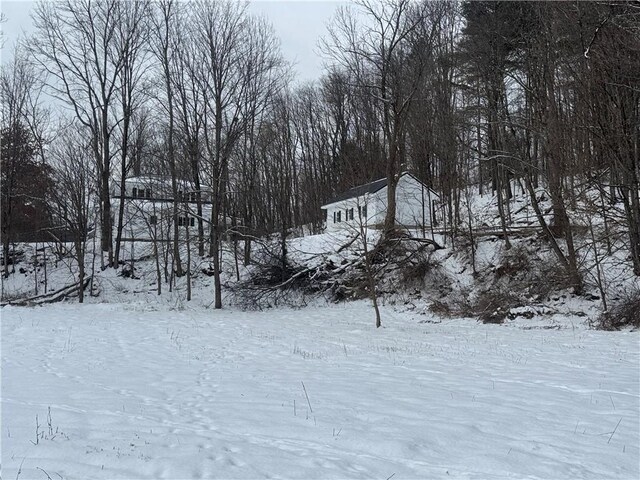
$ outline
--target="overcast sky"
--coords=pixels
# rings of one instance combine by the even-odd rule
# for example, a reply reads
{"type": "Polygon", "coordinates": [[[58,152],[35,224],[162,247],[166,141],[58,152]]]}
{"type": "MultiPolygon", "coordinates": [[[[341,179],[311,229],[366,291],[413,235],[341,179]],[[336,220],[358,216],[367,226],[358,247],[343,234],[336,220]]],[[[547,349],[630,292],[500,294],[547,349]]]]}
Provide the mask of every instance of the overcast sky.
{"type": "MultiPolygon", "coordinates": [[[[264,15],[273,25],[277,35],[281,38],[282,51],[286,59],[294,63],[297,74],[297,80],[302,82],[317,79],[322,73],[322,59],[317,47],[319,37],[323,36],[326,31],[326,25],[341,2],[329,0],[316,1],[310,0],[280,1],[265,1],[259,0],[251,3],[250,8],[255,13],[264,15]]],[[[13,41],[24,32],[29,32],[31,28],[30,12],[35,2],[24,0],[1,0],[1,9],[5,14],[7,21],[2,27],[6,40],[5,45],[1,52],[3,64],[9,57],[9,53],[13,48],[13,41]]]]}

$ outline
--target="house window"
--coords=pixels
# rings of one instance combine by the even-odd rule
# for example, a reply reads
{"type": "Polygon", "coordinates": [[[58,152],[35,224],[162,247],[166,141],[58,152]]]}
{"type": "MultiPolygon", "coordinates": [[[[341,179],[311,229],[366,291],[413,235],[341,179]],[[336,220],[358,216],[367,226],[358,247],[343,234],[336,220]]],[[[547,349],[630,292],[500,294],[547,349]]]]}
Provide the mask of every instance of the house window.
{"type": "Polygon", "coordinates": [[[155,215],[151,215],[149,219],[149,223],[152,225],[156,225],[157,223],[157,216],[155,215]]]}
{"type": "Polygon", "coordinates": [[[360,217],[366,219],[367,217],[367,208],[366,204],[362,206],[359,206],[358,208],[360,217]]]}
{"type": "Polygon", "coordinates": [[[146,198],[150,199],[152,198],[151,189],[146,189],[146,198]]]}
{"type": "Polygon", "coordinates": [[[334,214],[336,214],[336,223],[340,223],[341,221],[341,211],[338,211],[334,214]]]}
{"type": "Polygon", "coordinates": [[[346,220],[353,220],[354,218],[354,210],[355,209],[351,208],[346,211],[346,220]]]}
{"type": "Polygon", "coordinates": [[[178,226],[195,226],[195,218],[193,217],[189,217],[179,216],[178,219],[178,226]]]}
{"type": "Polygon", "coordinates": [[[138,193],[138,189],[135,187],[133,187],[132,192],[132,197],[136,198],[138,193]]]}

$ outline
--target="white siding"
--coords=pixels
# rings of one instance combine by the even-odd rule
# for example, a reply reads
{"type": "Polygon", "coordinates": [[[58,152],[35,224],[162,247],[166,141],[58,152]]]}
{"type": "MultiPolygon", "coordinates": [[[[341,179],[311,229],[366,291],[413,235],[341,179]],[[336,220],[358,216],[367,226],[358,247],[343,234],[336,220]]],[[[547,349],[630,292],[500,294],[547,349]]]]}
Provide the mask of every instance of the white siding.
{"type": "Polygon", "coordinates": [[[362,218],[364,225],[369,225],[375,223],[376,215],[376,208],[377,204],[373,195],[367,195],[362,197],[353,198],[332,204],[326,206],[327,216],[326,224],[327,226],[327,231],[336,231],[346,229],[350,229],[359,230],[361,221],[359,213],[359,208],[366,207],[366,218],[362,218]],[[340,215],[340,222],[334,221],[339,211],[340,215]],[[349,218],[349,214],[352,209],[353,213],[353,219],[349,218]]]}
{"type": "Polygon", "coordinates": [[[385,187],[371,195],[372,215],[369,216],[369,225],[379,225],[383,223],[386,215],[387,207],[387,187],[385,187]]]}
{"type": "MultiPolygon", "coordinates": [[[[431,212],[432,201],[437,200],[437,195],[408,173],[400,177],[396,190],[396,223],[400,226],[411,228],[430,225],[432,217],[431,212]]],[[[387,205],[387,186],[374,193],[324,206],[327,212],[327,231],[335,231],[347,228],[359,228],[358,206],[366,204],[367,208],[366,226],[381,225],[385,220],[387,205]],[[354,208],[354,221],[346,220],[346,211],[350,208],[354,208]],[[341,213],[341,222],[334,222],[334,215],[337,211],[341,213]]]]}
{"type": "Polygon", "coordinates": [[[396,222],[400,225],[407,227],[413,227],[430,224],[430,214],[429,201],[430,193],[429,189],[424,186],[410,175],[403,175],[399,180],[396,192],[397,205],[396,216],[396,222]]]}
{"type": "MultiPolygon", "coordinates": [[[[140,176],[136,177],[127,178],[125,182],[125,196],[135,198],[149,198],[163,200],[171,200],[173,196],[171,181],[169,177],[140,176]]],[[[195,202],[195,195],[191,198],[189,195],[195,191],[195,187],[192,182],[185,180],[177,180],[177,187],[178,191],[185,195],[185,199],[195,202]]],[[[206,202],[211,201],[210,189],[205,186],[201,185],[201,201],[206,202]]],[[[120,185],[115,181],[112,188],[112,196],[117,198],[120,194],[120,185]]]]}
{"type": "MultiPolygon", "coordinates": [[[[125,208],[123,226],[123,237],[128,239],[145,240],[157,239],[166,240],[173,235],[171,227],[173,220],[173,203],[139,199],[137,200],[125,200],[125,208]]],[[[189,205],[189,212],[181,211],[178,215],[182,218],[181,222],[186,222],[189,226],[191,237],[196,237],[198,224],[195,205],[189,205]]],[[[211,215],[211,206],[207,204],[203,206],[203,218],[208,219],[211,215]]],[[[186,237],[185,227],[180,227],[179,234],[181,238],[186,237]]],[[[205,221],[204,226],[205,234],[209,233],[209,223],[205,221]]],[[[114,199],[114,209],[117,209],[119,199],[114,199]]]]}

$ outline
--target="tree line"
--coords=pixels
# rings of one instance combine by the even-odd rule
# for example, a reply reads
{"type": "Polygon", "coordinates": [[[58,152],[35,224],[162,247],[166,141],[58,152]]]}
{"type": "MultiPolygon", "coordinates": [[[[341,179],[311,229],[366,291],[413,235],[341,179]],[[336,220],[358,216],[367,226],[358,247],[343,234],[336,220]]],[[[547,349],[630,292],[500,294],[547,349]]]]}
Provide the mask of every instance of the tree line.
{"type": "Polygon", "coordinates": [[[180,250],[178,180],[189,179],[195,187],[197,232],[192,240],[199,256],[209,256],[213,264],[215,307],[222,307],[220,254],[230,218],[242,224],[244,264],[251,262],[253,240],[277,232],[286,255],[286,237],[298,229],[319,233],[325,221],[321,208],[334,194],[385,176],[389,186],[382,240],[395,236],[395,186],[402,171],[409,170],[441,195],[446,223],[451,230],[462,229],[471,192],[496,195],[505,246],[509,248],[510,200],[518,189],[531,200],[539,225],[578,292],[582,286],[576,240],[568,209],[586,198],[608,227],[619,226],[636,275],[640,275],[640,8],[633,2],[418,2],[406,0],[358,1],[338,9],[319,45],[328,67],[320,80],[300,85],[283,57],[274,30],[265,19],[251,14],[246,4],[233,2],[173,1],[64,0],[38,3],[33,13],[34,33],[17,47],[12,64],[2,67],[2,136],[3,250],[6,263],[15,216],[19,178],[30,167],[48,170],[52,185],[36,190],[69,230],[77,232],[76,256],[83,258],[83,235],[97,219],[102,268],[118,268],[122,260],[124,194],[114,203],[113,187],[133,175],[156,172],[170,178],[174,196],[173,225],[168,244],[172,272],[178,277],[190,272],[180,250]],[[203,216],[201,195],[205,188],[212,192],[211,213],[203,216]],[[540,208],[542,187],[552,203],[551,222],[540,208]]]}

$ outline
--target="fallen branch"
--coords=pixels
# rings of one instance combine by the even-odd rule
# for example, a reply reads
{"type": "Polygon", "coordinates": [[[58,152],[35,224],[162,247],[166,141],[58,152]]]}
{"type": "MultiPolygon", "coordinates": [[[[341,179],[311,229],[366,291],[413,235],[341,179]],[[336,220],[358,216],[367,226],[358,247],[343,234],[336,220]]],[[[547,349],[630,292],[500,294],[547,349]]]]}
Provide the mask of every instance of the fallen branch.
{"type": "Polygon", "coordinates": [[[396,242],[405,241],[410,241],[424,244],[433,246],[435,250],[443,249],[444,247],[439,244],[433,240],[425,238],[415,237],[410,236],[406,237],[402,237],[398,238],[395,240],[396,242]]]}
{"type": "MultiPolygon", "coordinates": [[[[66,286],[54,292],[27,298],[26,299],[12,300],[0,303],[0,306],[5,306],[9,305],[18,306],[24,306],[46,304],[58,302],[79,291],[80,287],[78,283],[74,283],[74,284],[66,286]]],[[[89,276],[84,279],[81,286],[82,290],[86,289],[91,280],[91,276],[89,276]]]]}
{"type": "Polygon", "coordinates": [[[360,232],[358,232],[351,240],[344,244],[336,250],[336,253],[340,253],[344,250],[352,245],[360,236],[360,232]]]}

